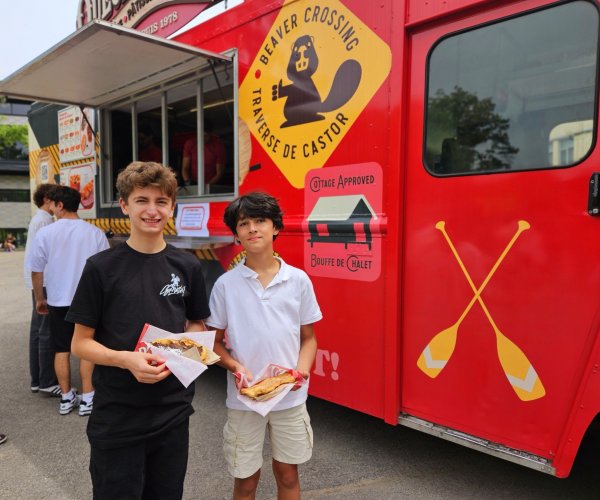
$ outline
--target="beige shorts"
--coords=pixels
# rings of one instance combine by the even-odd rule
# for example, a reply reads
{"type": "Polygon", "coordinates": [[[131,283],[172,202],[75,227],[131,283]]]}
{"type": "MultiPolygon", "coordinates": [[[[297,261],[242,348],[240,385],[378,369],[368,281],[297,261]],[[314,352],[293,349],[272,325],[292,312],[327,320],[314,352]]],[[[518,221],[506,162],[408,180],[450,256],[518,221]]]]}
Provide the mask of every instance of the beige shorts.
{"type": "Polygon", "coordinates": [[[313,432],[310,423],[310,418],[306,409],[306,403],[289,409],[271,412],[264,417],[255,412],[232,409],[228,409],[228,419],[223,430],[224,442],[223,449],[229,472],[233,477],[242,479],[251,476],[263,466],[263,445],[267,428],[272,450],[273,459],[286,464],[300,464],[309,460],[312,455],[313,441],[313,432]]]}

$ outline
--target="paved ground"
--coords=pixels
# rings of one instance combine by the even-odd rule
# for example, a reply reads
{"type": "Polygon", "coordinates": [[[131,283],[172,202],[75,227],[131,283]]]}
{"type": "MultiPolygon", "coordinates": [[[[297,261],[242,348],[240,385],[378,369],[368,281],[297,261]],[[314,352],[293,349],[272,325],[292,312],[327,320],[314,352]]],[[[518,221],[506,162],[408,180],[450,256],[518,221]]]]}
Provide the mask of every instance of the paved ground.
{"type": "MultiPolygon", "coordinates": [[[[599,499],[599,441],[588,442],[569,479],[561,480],[401,427],[388,426],[379,420],[311,397],[309,404],[315,435],[315,451],[313,459],[300,470],[305,499],[349,500],[368,499],[559,499],[599,499]]],[[[58,401],[41,394],[30,394],[29,389],[27,350],[30,300],[21,280],[22,252],[10,253],[0,252],[0,421],[0,432],[10,435],[8,442],[0,446],[0,499],[91,499],[91,488],[87,469],[89,449],[85,433],[86,419],[74,414],[60,416],[57,411],[58,401]]],[[[213,367],[199,379],[194,404],[196,412],[191,419],[191,445],[185,499],[230,499],[231,485],[221,453],[221,431],[224,418],[224,371],[213,367]]],[[[277,492],[268,465],[264,470],[258,494],[258,499],[274,499],[277,492]]]]}

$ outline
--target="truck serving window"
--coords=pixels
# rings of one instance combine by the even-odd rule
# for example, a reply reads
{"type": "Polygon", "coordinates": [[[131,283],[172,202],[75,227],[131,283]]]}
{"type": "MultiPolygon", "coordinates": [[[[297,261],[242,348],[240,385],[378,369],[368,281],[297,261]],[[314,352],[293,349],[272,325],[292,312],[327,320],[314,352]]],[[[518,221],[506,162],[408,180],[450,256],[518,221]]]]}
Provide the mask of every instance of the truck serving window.
{"type": "MultiPolygon", "coordinates": [[[[178,198],[192,198],[204,195],[231,195],[235,193],[234,178],[235,167],[234,140],[234,72],[232,63],[223,63],[217,67],[205,69],[200,75],[195,74],[166,83],[117,103],[103,110],[103,131],[108,140],[104,142],[103,151],[107,166],[105,170],[105,186],[113,186],[119,172],[134,160],[163,162],[176,172],[179,184],[178,198]]],[[[115,201],[118,197],[114,190],[110,195],[115,201]]]]}
{"type": "Polygon", "coordinates": [[[427,70],[427,100],[424,162],[427,169],[435,175],[450,175],[514,171],[571,166],[582,160],[591,150],[595,131],[596,88],[598,29],[598,10],[588,1],[575,1],[450,36],[441,40],[430,52],[427,70]]]}

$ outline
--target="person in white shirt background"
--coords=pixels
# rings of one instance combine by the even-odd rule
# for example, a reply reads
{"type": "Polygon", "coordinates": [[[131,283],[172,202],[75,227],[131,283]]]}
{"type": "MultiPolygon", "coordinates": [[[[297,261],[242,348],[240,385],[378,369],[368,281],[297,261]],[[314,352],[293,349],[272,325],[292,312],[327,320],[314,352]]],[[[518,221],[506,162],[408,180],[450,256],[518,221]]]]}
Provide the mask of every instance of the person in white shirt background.
{"type": "MultiPolygon", "coordinates": [[[[35,393],[40,392],[55,396],[60,396],[60,390],[54,370],[54,352],[51,346],[49,321],[47,315],[38,314],[35,305],[35,299],[31,277],[31,269],[28,263],[28,258],[38,230],[54,222],[52,209],[51,208],[52,202],[48,197],[48,193],[57,186],[45,183],[38,186],[32,197],[37,209],[29,224],[25,249],[24,278],[25,288],[31,291],[32,301],[32,310],[30,328],[29,355],[31,380],[30,384],[31,392],[35,393]]],[[[42,292],[46,295],[45,285],[42,292]]]]}
{"type": "Polygon", "coordinates": [[[40,229],[36,236],[29,261],[36,304],[36,309],[39,314],[49,314],[51,339],[55,354],[54,365],[61,391],[61,400],[59,406],[59,414],[65,415],[71,412],[74,408],[79,407],[79,416],[86,416],[91,414],[93,406],[93,395],[92,376],[94,364],[81,359],[79,368],[83,394],[79,395],[71,385],[70,358],[71,342],[75,325],[64,320],[71,303],[85,264],[89,257],[109,247],[105,234],[98,228],[80,219],[77,213],[81,197],[79,192],[67,186],[58,186],[48,193],[56,222],[40,229]],[[45,279],[47,298],[43,295],[43,283],[45,279]]]}

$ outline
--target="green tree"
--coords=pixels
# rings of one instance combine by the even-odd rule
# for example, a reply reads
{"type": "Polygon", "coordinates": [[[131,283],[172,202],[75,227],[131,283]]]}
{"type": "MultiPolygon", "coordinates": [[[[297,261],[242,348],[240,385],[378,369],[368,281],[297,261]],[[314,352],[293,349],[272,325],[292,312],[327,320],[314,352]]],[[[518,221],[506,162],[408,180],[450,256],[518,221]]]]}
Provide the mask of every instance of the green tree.
{"type": "Polygon", "coordinates": [[[511,145],[508,133],[511,121],[495,112],[495,104],[491,98],[480,99],[474,94],[456,86],[451,94],[447,94],[440,89],[429,100],[427,121],[428,125],[427,138],[428,160],[435,158],[438,160],[430,163],[440,173],[506,169],[511,167],[513,156],[520,150],[511,145]]]}
{"type": "Polygon", "coordinates": [[[26,160],[28,157],[28,129],[26,125],[14,124],[0,124],[0,158],[7,160],[26,160]]]}

